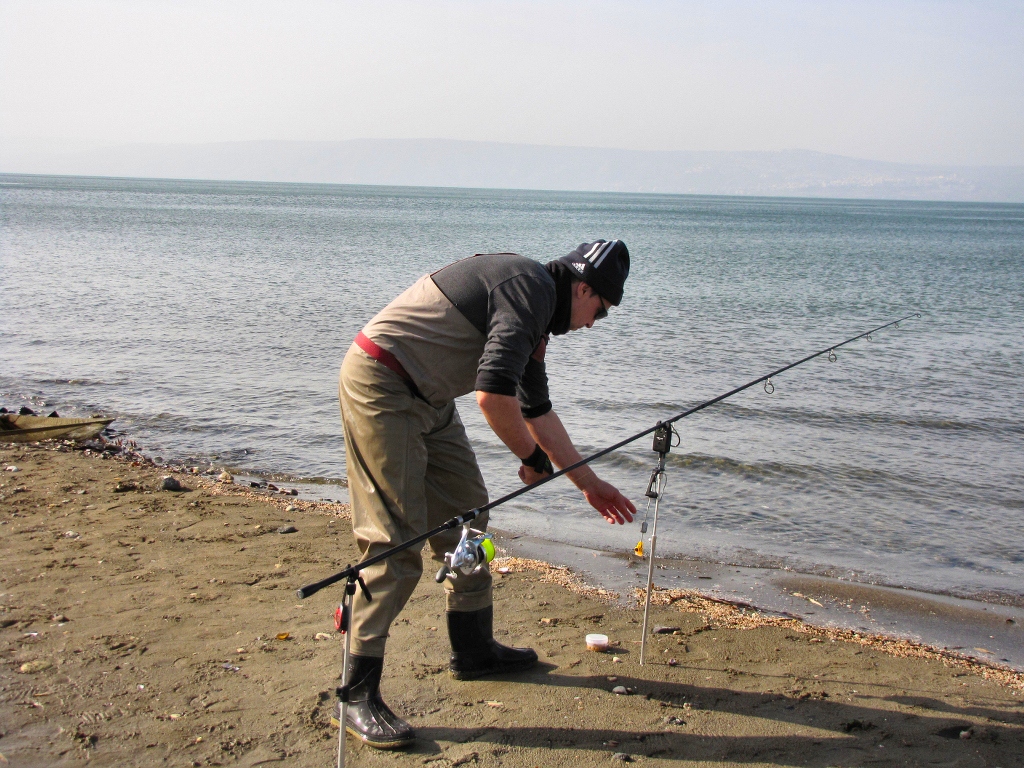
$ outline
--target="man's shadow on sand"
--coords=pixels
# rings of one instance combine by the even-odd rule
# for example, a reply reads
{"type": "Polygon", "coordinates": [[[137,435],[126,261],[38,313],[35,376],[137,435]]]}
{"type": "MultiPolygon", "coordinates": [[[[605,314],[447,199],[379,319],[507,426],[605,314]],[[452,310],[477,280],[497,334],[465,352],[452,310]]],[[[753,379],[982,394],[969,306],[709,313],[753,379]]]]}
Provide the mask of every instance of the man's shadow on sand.
{"type": "MultiPolygon", "coordinates": [[[[542,664],[526,675],[489,678],[510,683],[602,691],[611,697],[610,687],[621,685],[631,691],[630,696],[661,703],[661,722],[648,730],[586,729],[572,727],[573,708],[562,712],[570,718],[563,726],[513,726],[503,723],[473,727],[415,727],[419,739],[409,752],[435,755],[442,751],[441,742],[472,743],[498,756],[510,748],[591,749],[597,758],[619,752],[651,758],[762,763],[769,762],[782,765],[833,764],[839,761],[898,763],[921,759],[920,748],[941,750],[949,760],[977,756],[980,750],[1009,758],[995,765],[1010,765],[1024,753],[1024,711],[1014,714],[977,705],[960,707],[923,695],[882,696],[881,700],[928,710],[927,714],[886,710],[822,697],[807,691],[800,696],[777,693],[748,692],[618,675],[613,684],[603,675],[575,676],[555,673],[556,665],[542,664]],[[712,736],[687,732],[688,720],[702,711],[760,718],[830,732],[817,735],[712,736]],[[983,727],[963,719],[968,717],[987,719],[983,727]],[[683,703],[698,701],[697,710],[685,710],[683,703]]],[[[792,683],[791,676],[778,676],[779,682],[792,683]]],[[[815,682],[851,682],[818,678],[815,682]]]]}

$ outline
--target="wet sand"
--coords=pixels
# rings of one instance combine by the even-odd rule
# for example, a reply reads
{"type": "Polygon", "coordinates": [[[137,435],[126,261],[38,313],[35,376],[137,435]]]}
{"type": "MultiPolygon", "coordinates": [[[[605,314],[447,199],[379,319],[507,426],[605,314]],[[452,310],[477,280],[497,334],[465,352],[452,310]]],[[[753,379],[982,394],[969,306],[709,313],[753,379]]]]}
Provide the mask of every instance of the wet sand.
{"type": "MultiPolygon", "coordinates": [[[[987,602],[824,576],[802,574],[783,569],[756,568],[685,558],[658,558],[654,588],[686,589],[741,605],[755,606],[766,613],[793,618],[818,626],[845,629],[864,635],[882,634],[899,637],[1024,672],[1024,607],[1017,603],[987,602]]],[[[567,545],[527,536],[517,536],[507,543],[511,552],[571,568],[590,581],[629,595],[646,587],[647,564],[628,552],[611,552],[567,545]]]]}
{"type": "MultiPolygon", "coordinates": [[[[19,468],[0,476],[0,765],[254,765],[332,766],[337,735],[328,722],[343,647],[332,621],[338,587],[299,602],[294,589],[336,571],[355,557],[345,506],[273,496],[195,476],[177,474],[187,492],[159,491],[163,468],[52,445],[0,447],[0,464],[19,468]]],[[[690,589],[657,590],[651,623],[669,631],[649,637],[647,665],[638,665],[641,611],[632,596],[591,588],[570,570],[512,557],[497,564],[510,572],[496,576],[496,621],[499,640],[536,647],[543,663],[527,675],[464,682],[449,677],[441,590],[428,571],[391,635],[383,689],[386,699],[416,727],[420,739],[412,749],[383,754],[348,741],[352,766],[577,766],[622,761],[670,765],[1022,765],[1024,752],[1024,675],[942,650],[850,631],[814,628],[799,621],[709,599],[690,589]],[[587,632],[604,632],[614,643],[609,653],[587,652],[582,639],[587,632]]]]}

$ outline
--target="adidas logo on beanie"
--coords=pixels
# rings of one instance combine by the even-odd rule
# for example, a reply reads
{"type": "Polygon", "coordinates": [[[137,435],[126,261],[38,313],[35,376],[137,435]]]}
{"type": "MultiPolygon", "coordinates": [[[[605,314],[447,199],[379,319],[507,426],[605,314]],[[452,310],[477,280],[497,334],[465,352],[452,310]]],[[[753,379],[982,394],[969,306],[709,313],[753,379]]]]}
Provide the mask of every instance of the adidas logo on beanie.
{"type": "Polygon", "coordinates": [[[591,243],[584,243],[571,253],[558,259],[578,273],[583,281],[589,285],[601,296],[616,306],[621,302],[624,284],[629,272],[629,253],[625,243],[619,240],[597,240],[591,243]]]}

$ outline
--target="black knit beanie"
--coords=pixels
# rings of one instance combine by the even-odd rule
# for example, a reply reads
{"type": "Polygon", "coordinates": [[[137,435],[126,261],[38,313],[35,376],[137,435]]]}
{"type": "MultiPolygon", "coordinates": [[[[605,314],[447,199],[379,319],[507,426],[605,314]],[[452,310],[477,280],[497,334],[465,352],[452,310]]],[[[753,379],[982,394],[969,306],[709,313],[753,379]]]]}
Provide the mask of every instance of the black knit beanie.
{"type": "Polygon", "coordinates": [[[575,251],[557,260],[568,265],[577,276],[590,286],[602,297],[617,306],[621,302],[624,284],[629,272],[630,263],[628,249],[621,240],[597,240],[591,243],[583,243],[575,251]]]}

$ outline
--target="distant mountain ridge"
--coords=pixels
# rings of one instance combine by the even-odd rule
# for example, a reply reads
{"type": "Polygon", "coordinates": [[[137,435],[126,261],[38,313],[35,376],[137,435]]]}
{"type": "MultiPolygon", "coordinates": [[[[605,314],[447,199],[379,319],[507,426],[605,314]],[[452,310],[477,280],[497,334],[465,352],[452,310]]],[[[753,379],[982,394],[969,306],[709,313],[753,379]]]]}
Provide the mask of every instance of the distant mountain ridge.
{"type": "Polygon", "coordinates": [[[388,185],[766,196],[901,199],[1024,203],[1024,167],[986,167],[921,165],[865,160],[804,150],[734,152],[720,151],[653,151],[478,142],[438,139],[360,139],[336,142],[256,141],[198,144],[133,144],[62,155],[0,156],[0,172],[138,177],[388,185]]]}

